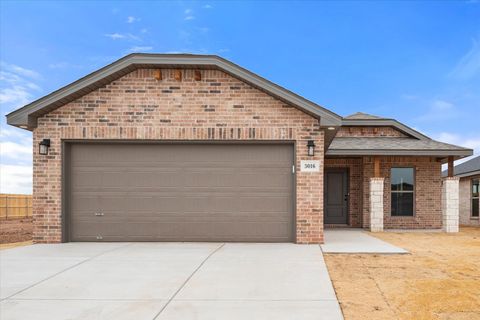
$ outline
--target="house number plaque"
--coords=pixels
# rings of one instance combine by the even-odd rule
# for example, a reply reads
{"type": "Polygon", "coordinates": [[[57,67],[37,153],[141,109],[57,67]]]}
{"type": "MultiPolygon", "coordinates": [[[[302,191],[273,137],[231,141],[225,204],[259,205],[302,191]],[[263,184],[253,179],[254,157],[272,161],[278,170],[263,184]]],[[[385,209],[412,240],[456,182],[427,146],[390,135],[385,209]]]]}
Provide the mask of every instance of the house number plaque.
{"type": "Polygon", "coordinates": [[[301,160],[301,172],[319,172],[320,166],[320,161],[314,160],[301,160]]]}

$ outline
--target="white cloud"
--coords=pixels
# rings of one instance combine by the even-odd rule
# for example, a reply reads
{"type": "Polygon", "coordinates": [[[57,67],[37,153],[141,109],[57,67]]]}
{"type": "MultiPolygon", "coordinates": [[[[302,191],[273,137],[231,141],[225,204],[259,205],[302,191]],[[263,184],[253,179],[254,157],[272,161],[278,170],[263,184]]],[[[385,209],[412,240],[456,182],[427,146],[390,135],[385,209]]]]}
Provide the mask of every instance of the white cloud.
{"type": "Polygon", "coordinates": [[[198,27],[197,29],[199,32],[204,34],[209,32],[210,30],[210,28],[206,27],[198,27]]]}
{"type": "Polygon", "coordinates": [[[472,39],[472,46],[468,52],[463,56],[453,70],[449,74],[450,77],[463,80],[467,80],[480,75],[480,39],[472,39]]]}
{"type": "Polygon", "coordinates": [[[32,194],[32,166],[26,165],[8,165],[0,164],[0,193],[25,194],[32,194]]]}
{"type": "Polygon", "coordinates": [[[54,69],[58,69],[75,68],[83,68],[81,65],[69,63],[70,62],[59,62],[57,63],[52,63],[48,65],[49,68],[54,69]]]}
{"type": "Polygon", "coordinates": [[[2,162],[5,162],[6,159],[12,159],[16,160],[29,159],[32,157],[32,147],[31,143],[18,143],[10,141],[6,141],[4,142],[0,142],[0,157],[2,162]]]}
{"type": "Polygon", "coordinates": [[[137,18],[133,16],[129,16],[128,15],[127,20],[126,22],[128,23],[132,23],[137,22],[141,20],[140,18],[137,18]]]}
{"type": "Polygon", "coordinates": [[[105,36],[110,38],[114,40],[120,39],[124,39],[126,36],[122,34],[117,33],[114,33],[110,34],[105,34],[105,36]]]}
{"type": "Polygon", "coordinates": [[[454,103],[441,99],[436,99],[428,103],[428,108],[427,112],[420,116],[415,119],[418,121],[425,122],[442,121],[454,119],[460,117],[460,112],[454,103]]]}
{"type": "Polygon", "coordinates": [[[24,130],[13,127],[0,127],[0,138],[6,139],[10,138],[21,139],[30,139],[29,134],[26,134],[24,130]]]}
{"type": "MultiPolygon", "coordinates": [[[[473,157],[480,155],[480,137],[477,135],[470,135],[466,137],[461,135],[448,132],[442,132],[433,136],[433,138],[442,142],[448,143],[468,148],[473,149],[473,156],[465,158],[455,161],[455,165],[462,163],[469,160],[473,157]]],[[[441,169],[444,170],[448,167],[444,164],[441,169]]]]}
{"type": "Polygon", "coordinates": [[[37,84],[33,82],[41,78],[40,74],[35,71],[20,67],[15,65],[3,62],[1,63],[0,80],[0,103],[2,107],[2,111],[7,112],[11,111],[26,104],[32,100],[34,91],[41,91],[41,88],[37,84]]]}
{"type": "Polygon", "coordinates": [[[184,12],[184,20],[186,20],[186,21],[195,19],[195,16],[193,14],[193,10],[191,9],[186,9],[184,12]]]}
{"type": "Polygon", "coordinates": [[[153,50],[153,47],[149,46],[136,46],[132,47],[127,50],[126,49],[126,53],[138,53],[145,52],[153,50]]]}
{"type": "Polygon", "coordinates": [[[209,4],[206,4],[202,7],[205,9],[209,9],[213,8],[213,6],[209,4]]]}
{"type": "Polygon", "coordinates": [[[16,74],[20,76],[33,79],[37,79],[41,78],[40,74],[38,72],[12,64],[9,64],[5,62],[1,62],[1,68],[2,70],[6,70],[14,74],[16,74]]]}
{"type": "Polygon", "coordinates": [[[450,110],[454,108],[454,105],[451,103],[447,101],[443,100],[435,100],[432,102],[432,106],[431,110],[435,111],[439,111],[450,110]]]}
{"type": "Polygon", "coordinates": [[[480,154],[480,138],[478,135],[474,135],[462,136],[463,135],[447,132],[442,132],[433,136],[434,138],[439,141],[452,144],[457,145],[468,148],[473,149],[476,155],[480,154]]]}
{"type": "Polygon", "coordinates": [[[109,34],[104,34],[104,36],[109,38],[113,40],[118,40],[122,39],[129,40],[133,40],[137,41],[141,40],[140,37],[137,36],[130,33],[124,33],[126,34],[118,33],[111,33],[109,34]]]}
{"type": "Polygon", "coordinates": [[[410,101],[413,101],[418,99],[418,96],[410,94],[402,94],[401,97],[402,99],[410,101]]]}

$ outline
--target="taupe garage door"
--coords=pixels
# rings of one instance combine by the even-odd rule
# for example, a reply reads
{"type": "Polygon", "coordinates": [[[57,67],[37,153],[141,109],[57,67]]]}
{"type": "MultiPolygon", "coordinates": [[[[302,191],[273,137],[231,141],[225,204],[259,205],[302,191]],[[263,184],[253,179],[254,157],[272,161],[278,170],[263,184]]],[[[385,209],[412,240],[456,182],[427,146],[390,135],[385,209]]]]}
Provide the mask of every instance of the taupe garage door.
{"type": "Polygon", "coordinates": [[[283,144],[238,144],[234,145],[218,144],[92,144],[71,144],[67,149],[67,227],[70,241],[236,241],[289,242],[294,240],[293,197],[293,146],[283,144]]]}

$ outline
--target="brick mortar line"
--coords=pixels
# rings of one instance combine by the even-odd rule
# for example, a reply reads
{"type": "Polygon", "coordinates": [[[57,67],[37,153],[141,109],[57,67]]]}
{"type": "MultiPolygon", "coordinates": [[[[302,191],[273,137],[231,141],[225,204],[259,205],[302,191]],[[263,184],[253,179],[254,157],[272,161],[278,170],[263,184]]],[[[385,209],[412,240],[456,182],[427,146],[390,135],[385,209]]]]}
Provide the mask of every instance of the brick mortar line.
{"type": "Polygon", "coordinates": [[[206,262],[208,259],[225,246],[225,243],[223,243],[207,256],[198,266],[183,283],[180,287],[170,298],[157,314],[153,317],[153,320],[156,320],[166,308],[186,285],[190,280],[197,272],[206,262]]]}
{"type": "MultiPolygon", "coordinates": [[[[58,272],[27,287],[7,297],[0,299],[0,301],[3,301],[8,300],[17,295],[40,284],[57,276],[65,272],[83,264],[105,254],[109,253],[122,248],[125,248],[132,245],[134,243],[129,243],[129,244],[108,250],[100,253],[96,255],[79,262],[58,272]]],[[[38,300],[36,299],[31,299],[34,300],[38,300]]],[[[12,299],[15,300],[17,299],[12,299]]]]}

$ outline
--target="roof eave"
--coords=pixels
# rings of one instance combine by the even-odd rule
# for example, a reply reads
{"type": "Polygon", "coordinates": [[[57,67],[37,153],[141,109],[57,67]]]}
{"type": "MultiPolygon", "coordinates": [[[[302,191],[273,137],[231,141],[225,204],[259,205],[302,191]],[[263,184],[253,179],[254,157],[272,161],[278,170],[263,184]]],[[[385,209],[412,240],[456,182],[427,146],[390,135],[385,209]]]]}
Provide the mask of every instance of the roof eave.
{"type": "Polygon", "coordinates": [[[326,151],[326,155],[353,156],[353,155],[360,156],[382,155],[389,156],[433,156],[442,157],[455,156],[461,158],[467,157],[473,155],[473,150],[469,149],[449,150],[436,150],[412,149],[408,150],[390,149],[330,149],[326,151]]]}
{"type": "Polygon", "coordinates": [[[455,174],[455,176],[461,178],[473,176],[480,175],[480,170],[476,170],[474,171],[466,172],[459,174],[455,174]]]}

